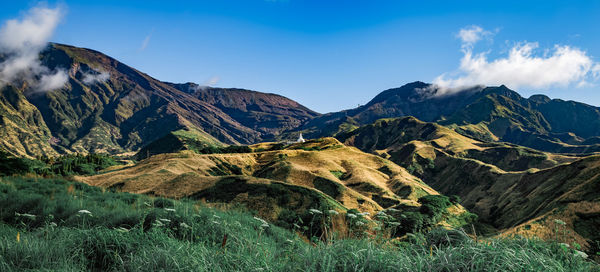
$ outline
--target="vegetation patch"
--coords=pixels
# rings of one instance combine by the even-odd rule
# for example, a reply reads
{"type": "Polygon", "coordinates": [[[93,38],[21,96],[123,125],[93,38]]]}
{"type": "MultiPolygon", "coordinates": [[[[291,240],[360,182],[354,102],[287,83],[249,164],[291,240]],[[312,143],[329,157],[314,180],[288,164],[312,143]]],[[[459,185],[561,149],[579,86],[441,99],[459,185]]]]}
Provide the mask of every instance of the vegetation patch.
{"type": "Polygon", "coordinates": [[[43,156],[36,159],[31,159],[15,157],[4,151],[0,151],[0,176],[5,175],[16,175],[35,174],[45,176],[60,176],[83,175],[90,175],[98,173],[101,170],[111,166],[119,164],[112,156],[103,154],[94,154],[82,155],[78,154],[61,156],[56,158],[43,156]]]}
{"type": "Polygon", "coordinates": [[[323,207],[315,211],[298,212],[290,210],[282,210],[279,220],[294,222],[294,218],[302,218],[304,225],[296,227],[292,223],[287,226],[300,231],[329,222],[335,218],[347,218],[355,234],[363,234],[364,238],[337,239],[333,236],[327,240],[312,239],[310,243],[305,242],[294,232],[280,228],[260,218],[239,210],[219,210],[203,206],[191,200],[173,200],[133,194],[112,192],[78,183],[57,179],[30,179],[15,177],[3,177],[0,182],[0,268],[4,271],[44,270],[59,271],[162,271],[181,270],[204,271],[208,268],[217,268],[224,271],[350,271],[485,271],[491,269],[502,271],[537,271],[541,269],[552,271],[599,271],[598,265],[575,255],[573,250],[557,244],[519,238],[511,239],[491,239],[478,244],[457,230],[434,229],[428,233],[410,235],[401,242],[364,234],[369,228],[357,210],[335,216],[323,207]]]}
{"type": "Polygon", "coordinates": [[[314,178],[313,183],[314,187],[324,193],[330,196],[335,199],[336,199],[341,195],[344,190],[344,186],[334,181],[321,177],[316,177],[314,178]]]}

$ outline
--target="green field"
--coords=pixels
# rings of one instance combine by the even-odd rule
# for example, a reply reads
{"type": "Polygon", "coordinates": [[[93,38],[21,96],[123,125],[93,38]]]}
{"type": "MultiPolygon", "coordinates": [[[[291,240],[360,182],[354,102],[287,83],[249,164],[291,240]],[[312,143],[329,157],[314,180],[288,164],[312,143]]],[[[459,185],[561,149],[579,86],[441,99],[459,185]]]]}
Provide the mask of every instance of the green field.
{"type": "Polygon", "coordinates": [[[475,242],[461,231],[434,229],[427,233],[417,233],[402,241],[378,237],[355,239],[332,239],[310,243],[293,232],[265,222],[242,209],[216,209],[188,200],[178,201],[141,195],[113,192],[61,179],[47,179],[12,177],[3,177],[0,182],[0,271],[22,271],[26,270],[65,271],[93,270],[100,271],[304,271],[513,271],[600,271],[597,265],[576,255],[575,251],[555,243],[517,238],[475,242]]]}

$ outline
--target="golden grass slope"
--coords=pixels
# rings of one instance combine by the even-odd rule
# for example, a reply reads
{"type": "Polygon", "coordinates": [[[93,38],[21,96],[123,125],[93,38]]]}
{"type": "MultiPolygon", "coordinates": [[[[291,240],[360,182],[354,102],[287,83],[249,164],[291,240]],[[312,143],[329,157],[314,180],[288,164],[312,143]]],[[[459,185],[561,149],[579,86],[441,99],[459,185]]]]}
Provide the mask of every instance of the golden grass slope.
{"type": "Polygon", "coordinates": [[[300,199],[309,195],[317,195],[338,209],[354,209],[372,213],[396,205],[418,206],[417,199],[425,195],[438,193],[401,167],[383,158],[362,152],[356,148],[345,146],[333,138],[324,138],[291,145],[279,150],[265,151],[282,145],[277,143],[266,143],[250,146],[256,151],[251,153],[219,154],[197,154],[190,151],[155,155],[132,166],[89,177],[77,177],[79,181],[92,185],[135,193],[150,194],[174,198],[190,197],[207,201],[236,202],[246,204],[250,208],[261,211],[264,216],[275,218],[279,209],[290,207],[305,209],[313,200],[300,199]],[[290,192],[289,199],[280,199],[275,195],[262,194],[257,192],[277,193],[279,189],[290,192]],[[217,199],[213,197],[216,188],[219,193],[227,194],[217,199]],[[270,191],[275,184],[278,190],[270,191]]]}
{"type": "Polygon", "coordinates": [[[600,182],[600,156],[578,157],[548,153],[510,144],[481,142],[458,134],[450,129],[433,123],[422,122],[412,117],[392,119],[383,119],[371,125],[363,127],[341,138],[347,144],[384,156],[406,168],[436,190],[443,194],[460,196],[462,205],[479,216],[482,222],[491,224],[503,235],[517,234],[545,238],[559,238],[564,241],[576,242],[588,249],[600,251],[600,182]],[[565,225],[557,224],[554,219],[563,221],[565,225]]]}

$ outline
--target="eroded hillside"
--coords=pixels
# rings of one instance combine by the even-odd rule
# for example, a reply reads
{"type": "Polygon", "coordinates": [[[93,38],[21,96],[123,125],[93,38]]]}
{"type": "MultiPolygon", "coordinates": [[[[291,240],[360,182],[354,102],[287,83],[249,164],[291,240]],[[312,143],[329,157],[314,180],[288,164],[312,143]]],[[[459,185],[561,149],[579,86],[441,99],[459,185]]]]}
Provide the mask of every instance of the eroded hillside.
{"type": "Polygon", "coordinates": [[[597,247],[598,237],[592,229],[597,228],[600,199],[599,156],[580,158],[542,152],[518,146],[493,143],[485,143],[462,136],[451,130],[433,123],[428,123],[409,117],[399,119],[381,120],[371,125],[363,127],[341,137],[348,144],[384,156],[405,167],[433,188],[446,195],[459,195],[462,200],[461,204],[478,215],[483,222],[487,222],[506,234],[515,233],[535,235],[545,238],[552,238],[557,227],[554,219],[562,220],[566,224],[558,226],[568,234],[565,240],[573,240],[589,248],[597,247]]]}
{"type": "MultiPolygon", "coordinates": [[[[348,147],[333,138],[323,138],[289,145],[279,143],[266,143],[250,146],[253,152],[228,154],[199,154],[189,151],[156,155],[142,161],[134,166],[107,172],[99,175],[77,178],[82,182],[110,189],[176,198],[188,197],[208,202],[237,203],[245,204],[248,208],[259,211],[262,216],[276,220],[286,209],[300,212],[326,204],[329,208],[342,210],[353,209],[373,214],[384,209],[394,207],[398,208],[419,207],[418,198],[428,195],[439,194],[420,180],[392,162],[377,156],[365,153],[353,147],[348,147]]],[[[456,206],[451,211],[459,217],[466,212],[462,207],[456,206]]]]}

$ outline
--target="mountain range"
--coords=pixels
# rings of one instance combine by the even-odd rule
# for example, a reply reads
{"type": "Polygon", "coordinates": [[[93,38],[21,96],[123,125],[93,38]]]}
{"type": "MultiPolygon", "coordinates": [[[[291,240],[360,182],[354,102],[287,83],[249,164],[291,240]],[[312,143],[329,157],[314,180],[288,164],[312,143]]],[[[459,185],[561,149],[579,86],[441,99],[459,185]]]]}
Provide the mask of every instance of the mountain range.
{"type": "Polygon", "coordinates": [[[5,84],[0,88],[0,148],[16,156],[31,157],[50,157],[71,153],[133,154],[134,164],[114,168],[98,175],[76,178],[83,182],[108,189],[176,198],[186,197],[211,202],[237,202],[257,210],[266,218],[280,221],[288,212],[301,213],[318,204],[326,203],[333,208],[375,213],[389,208],[413,212],[421,206],[419,198],[432,195],[452,195],[461,200],[448,208],[447,226],[460,226],[468,210],[479,216],[477,231],[505,235],[511,234],[532,235],[545,238],[551,237],[559,219],[569,231],[569,237],[590,250],[600,250],[600,236],[593,230],[600,222],[600,158],[594,153],[600,151],[600,108],[578,102],[552,99],[540,94],[525,98],[504,86],[494,87],[476,86],[457,91],[418,81],[381,92],[365,105],[343,111],[320,114],[284,96],[242,89],[217,88],[190,83],[171,83],[158,80],[97,51],[60,44],[50,44],[40,55],[41,63],[51,69],[65,69],[69,80],[62,89],[38,92],[25,81],[5,84]],[[294,143],[300,132],[308,139],[307,143],[294,143]]]}

